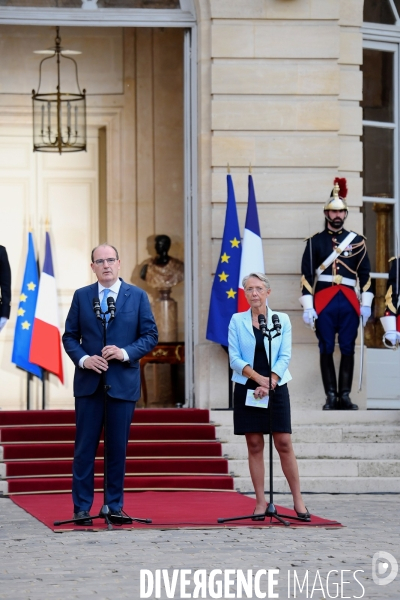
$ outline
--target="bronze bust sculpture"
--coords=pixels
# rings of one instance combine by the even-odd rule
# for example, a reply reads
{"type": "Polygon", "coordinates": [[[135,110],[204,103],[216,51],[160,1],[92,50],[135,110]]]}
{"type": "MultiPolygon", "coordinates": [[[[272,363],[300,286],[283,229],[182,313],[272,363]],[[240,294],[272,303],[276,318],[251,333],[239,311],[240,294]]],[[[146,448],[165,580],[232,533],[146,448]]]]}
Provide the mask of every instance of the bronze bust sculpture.
{"type": "Polygon", "coordinates": [[[168,255],[171,244],[171,239],[166,235],[158,235],[155,239],[155,248],[157,255],[154,259],[150,259],[142,268],[140,272],[140,276],[149,286],[158,290],[169,290],[176,285],[184,280],[184,266],[183,262],[168,255]]]}

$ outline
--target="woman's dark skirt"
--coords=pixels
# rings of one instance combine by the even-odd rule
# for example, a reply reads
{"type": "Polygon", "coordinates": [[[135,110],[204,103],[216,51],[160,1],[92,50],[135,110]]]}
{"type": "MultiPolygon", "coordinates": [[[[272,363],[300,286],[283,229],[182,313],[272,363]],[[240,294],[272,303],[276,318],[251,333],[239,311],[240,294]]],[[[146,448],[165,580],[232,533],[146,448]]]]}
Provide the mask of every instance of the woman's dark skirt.
{"type": "Polygon", "coordinates": [[[234,435],[243,435],[247,433],[258,433],[269,434],[269,418],[270,406],[272,405],[272,432],[287,433],[292,433],[291,426],[290,401],[287,383],[281,386],[277,386],[272,394],[272,403],[270,398],[270,405],[267,409],[248,406],[245,405],[247,390],[248,388],[244,385],[236,383],[234,391],[234,435]]]}

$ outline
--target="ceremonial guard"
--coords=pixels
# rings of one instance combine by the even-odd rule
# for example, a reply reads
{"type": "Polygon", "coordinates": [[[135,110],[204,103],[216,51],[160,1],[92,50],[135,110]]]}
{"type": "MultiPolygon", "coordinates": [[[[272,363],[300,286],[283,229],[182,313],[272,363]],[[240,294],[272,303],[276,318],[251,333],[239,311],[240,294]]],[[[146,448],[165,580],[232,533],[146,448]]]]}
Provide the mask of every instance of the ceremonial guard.
{"type": "Polygon", "coordinates": [[[400,343],[400,295],[399,290],[400,268],[400,256],[389,259],[390,267],[387,292],[385,299],[386,303],[385,316],[381,318],[382,325],[385,331],[384,338],[384,342],[386,346],[396,348],[400,343]]]}
{"type": "Polygon", "coordinates": [[[330,198],[324,207],[325,221],[325,229],[308,239],[302,262],[301,296],[300,301],[304,309],[303,317],[304,322],[315,330],[319,343],[321,372],[326,398],[323,410],[357,410],[358,406],[352,403],[350,397],[354,367],[354,354],[360,316],[364,327],[370,315],[373,296],[370,290],[370,264],[364,237],[354,232],[345,230],[343,225],[348,213],[346,200],[347,192],[346,179],[336,178],[330,198]],[[338,385],[333,358],[336,333],[341,354],[338,385]],[[361,304],[356,292],[357,278],[361,293],[361,304]]]}

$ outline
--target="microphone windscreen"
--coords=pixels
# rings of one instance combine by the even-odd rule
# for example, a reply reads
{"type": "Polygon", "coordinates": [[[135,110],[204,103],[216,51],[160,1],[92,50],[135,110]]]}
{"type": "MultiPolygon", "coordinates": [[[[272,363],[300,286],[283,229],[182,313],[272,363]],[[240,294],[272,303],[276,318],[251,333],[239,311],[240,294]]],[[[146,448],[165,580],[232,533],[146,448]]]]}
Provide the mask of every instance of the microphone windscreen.
{"type": "Polygon", "coordinates": [[[275,328],[278,332],[280,331],[282,326],[281,326],[278,315],[274,314],[273,316],[272,314],[272,321],[275,328]]]}
{"type": "Polygon", "coordinates": [[[98,305],[100,305],[100,301],[99,298],[93,298],[93,305],[94,307],[98,305]]]}
{"type": "Polygon", "coordinates": [[[258,321],[260,325],[266,323],[265,316],[263,314],[259,314],[258,317],[258,321]]]}

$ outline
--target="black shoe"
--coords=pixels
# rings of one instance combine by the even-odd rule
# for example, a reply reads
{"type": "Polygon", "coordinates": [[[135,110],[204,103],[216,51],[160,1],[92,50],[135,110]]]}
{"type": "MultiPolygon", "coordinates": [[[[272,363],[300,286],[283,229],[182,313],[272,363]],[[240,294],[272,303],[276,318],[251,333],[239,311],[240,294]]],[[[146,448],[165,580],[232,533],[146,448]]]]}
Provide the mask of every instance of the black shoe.
{"type": "Polygon", "coordinates": [[[358,410],[359,406],[353,403],[352,403],[348,393],[344,392],[341,396],[340,401],[340,409],[343,410],[358,410]]]}
{"type": "Polygon", "coordinates": [[[339,377],[339,408],[342,410],[358,410],[358,405],[351,403],[350,394],[352,385],[354,366],[354,355],[342,355],[340,364],[339,377]]]}
{"type": "Polygon", "coordinates": [[[111,523],[118,525],[130,524],[134,522],[133,521],[132,518],[125,514],[122,510],[117,510],[119,511],[111,511],[111,512],[108,517],[111,523]]]}
{"type": "Polygon", "coordinates": [[[306,512],[304,513],[302,513],[298,512],[294,507],[297,517],[305,521],[310,521],[311,519],[311,515],[309,512],[307,506],[306,508],[306,512]]]}
{"type": "MultiPolygon", "coordinates": [[[[257,516],[252,516],[251,520],[254,521],[264,521],[265,519],[265,515],[259,515],[257,516]]],[[[255,510],[254,508],[253,515],[255,514],[255,510]]]]}
{"type": "Polygon", "coordinates": [[[326,410],[337,410],[338,408],[338,403],[337,399],[336,394],[335,392],[329,392],[331,391],[327,392],[326,402],[321,409],[326,410]]]}
{"type": "Polygon", "coordinates": [[[88,511],[80,511],[73,514],[73,518],[75,521],[77,525],[84,526],[90,526],[93,524],[92,520],[88,511]]]}
{"type": "Polygon", "coordinates": [[[326,401],[323,406],[323,410],[335,410],[338,408],[337,401],[337,390],[336,375],[334,363],[333,358],[333,354],[320,354],[320,365],[323,384],[326,396],[326,401]]]}

